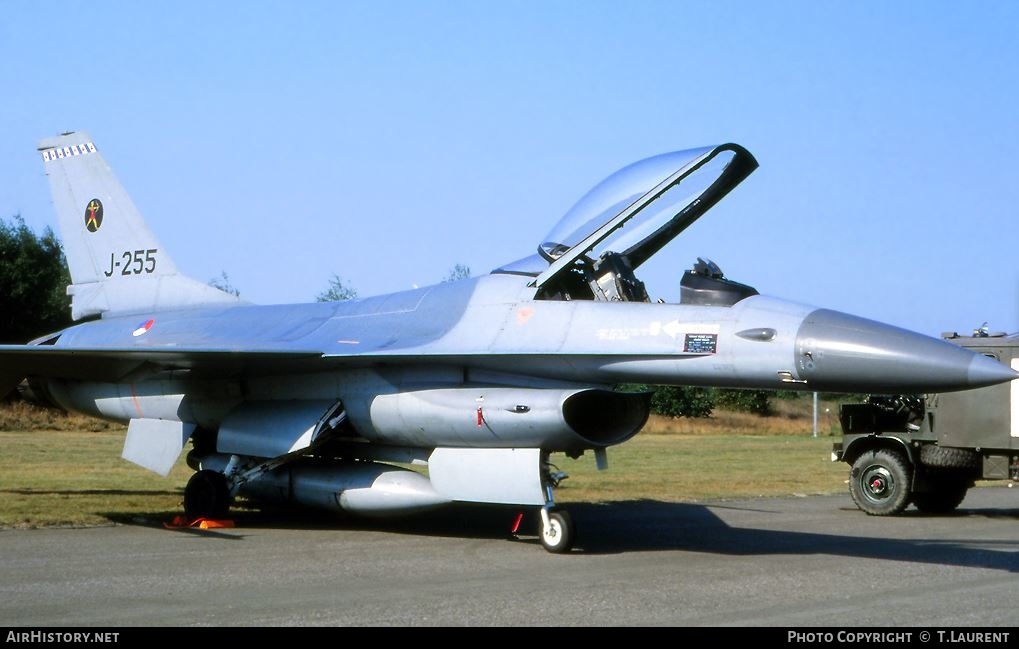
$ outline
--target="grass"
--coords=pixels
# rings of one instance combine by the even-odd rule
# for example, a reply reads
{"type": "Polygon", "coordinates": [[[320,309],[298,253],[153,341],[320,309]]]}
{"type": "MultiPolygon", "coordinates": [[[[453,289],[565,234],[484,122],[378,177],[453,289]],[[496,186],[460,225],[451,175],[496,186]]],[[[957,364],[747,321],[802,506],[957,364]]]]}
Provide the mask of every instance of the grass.
{"type": "MultiPolygon", "coordinates": [[[[552,460],[570,475],[557,491],[557,499],[564,503],[646,499],[665,501],[690,501],[751,496],[832,493],[845,491],[846,465],[829,462],[830,441],[823,419],[819,438],[811,437],[810,400],[805,405],[785,405],[786,413],[771,417],[722,412],[705,419],[672,419],[652,417],[644,431],[626,443],[608,450],[609,470],[598,472],[591,453],[575,460],[556,453],[552,460]]],[[[83,526],[108,525],[137,518],[167,520],[181,511],[183,488],[192,471],[180,460],[166,479],[119,458],[126,427],[76,416],[68,416],[19,404],[0,408],[0,527],[83,526]]]]}
{"type": "Polygon", "coordinates": [[[106,431],[111,430],[126,431],[126,426],[82,415],[70,414],[57,410],[33,406],[23,401],[15,401],[7,403],[0,401],[0,431],[106,431]]]}
{"type": "Polygon", "coordinates": [[[825,494],[844,492],[847,466],[830,462],[831,439],[772,435],[640,435],[619,447],[608,450],[608,471],[597,471],[592,457],[585,456],[577,460],[553,458],[557,465],[571,476],[557,489],[557,499],[562,502],[597,502],[637,499],[683,502],[740,497],[825,494]]]}
{"type": "Polygon", "coordinates": [[[137,516],[156,516],[167,519],[180,512],[183,487],[191,472],[181,461],[165,479],[120,458],[125,430],[110,429],[101,431],[44,430],[0,432],[3,453],[0,457],[0,527],[33,527],[62,525],[85,526],[109,524],[137,516]]]}
{"type": "Polygon", "coordinates": [[[837,419],[838,401],[819,402],[818,438],[813,438],[813,408],[811,400],[805,395],[801,398],[772,400],[774,415],[765,417],[743,412],[717,411],[709,418],[669,418],[652,415],[642,432],[621,446],[608,449],[608,471],[597,471],[591,453],[575,460],[559,455],[552,460],[570,476],[557,491],[556,498],[563,502],[599,502],[632,499],[684,502],[723,498],[838,493],[845,490],[848,466],[829,461],[833,436],[842,434],[837,419]]]}

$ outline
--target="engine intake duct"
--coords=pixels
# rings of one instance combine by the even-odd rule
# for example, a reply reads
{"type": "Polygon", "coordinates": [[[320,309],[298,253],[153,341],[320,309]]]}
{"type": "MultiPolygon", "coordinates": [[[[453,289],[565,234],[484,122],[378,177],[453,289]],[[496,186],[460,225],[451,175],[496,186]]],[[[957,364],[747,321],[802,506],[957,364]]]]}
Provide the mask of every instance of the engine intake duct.
{"type": "Polygon", "coordinates": [[[650,395],[645,393],[625,393],[602,390],[586,390],[567,397],[563,403],[562,412],[566,424],[582,438],[594,446],[610,446],[624,441],[640,430],[646,422],[649,414],[649,403],[650,395]]]}

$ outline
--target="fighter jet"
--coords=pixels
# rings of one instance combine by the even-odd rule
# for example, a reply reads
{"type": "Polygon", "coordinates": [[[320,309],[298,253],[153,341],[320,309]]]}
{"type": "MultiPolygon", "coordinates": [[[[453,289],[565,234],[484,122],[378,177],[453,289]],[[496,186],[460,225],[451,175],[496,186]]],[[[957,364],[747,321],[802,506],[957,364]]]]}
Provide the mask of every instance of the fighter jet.
{"type": "Polygon", "coordinates": [[[51,188],[72,279],[68,290],[75,325],[21,346],[0,346],[0,393],[26,379],[28,394],[57,407],[128,423],[122,457],[166,476],[190,439],[187,463],[196,470],[183,492],[187,516],[224,517],[236,496],[379,516],[418,512],[456,502],[512,504],[536,510],[540,542],[553,553],[570,551],[577,535],[569,513],[555,505],[554,490],[563,476],[549,463],[550,454],[560,452],[576,457],[590,450],[603,468],[607,448],[626,441],[640,430],[649,416],[649,395],[616,389],[626,383],[880,393],[943,392],[1009,381],[1018,375],[995,361],[946,342],[855,316],[764,296],[750,286],[726,278],[716,264],[701,258],[681,276],[679,302],[653,300],[635,272],[759,166],[747,149],[733,143],[667,153],[636,162],[611,175],[585,195],[538,244],[534,253],[477,278],[346,302],[256,306],[180,273],[85,132],[45,139],[39,147],[51,188]]]}

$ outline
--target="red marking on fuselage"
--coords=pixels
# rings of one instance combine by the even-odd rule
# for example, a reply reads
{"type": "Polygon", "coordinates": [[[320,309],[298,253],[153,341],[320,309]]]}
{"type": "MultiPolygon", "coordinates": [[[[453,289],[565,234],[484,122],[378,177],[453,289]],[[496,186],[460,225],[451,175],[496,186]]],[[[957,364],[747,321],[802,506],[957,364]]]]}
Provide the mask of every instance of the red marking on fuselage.
{"type": "Polygon", "coordinates": [[[132,383],[130,386],[131,393],[134,406],[139,418],[144,418],[141,406],[135,390],[135,385],[132,383]]]}

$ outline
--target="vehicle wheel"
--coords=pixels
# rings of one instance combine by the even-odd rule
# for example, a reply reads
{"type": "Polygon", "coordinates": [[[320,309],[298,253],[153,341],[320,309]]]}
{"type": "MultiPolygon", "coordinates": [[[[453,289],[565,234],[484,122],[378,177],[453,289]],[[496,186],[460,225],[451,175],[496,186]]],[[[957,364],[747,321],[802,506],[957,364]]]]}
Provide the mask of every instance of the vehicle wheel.
{"type": "Polygon", "coordinates": [[[909,504],[911,492],[910,479],[911,475],[907,463],[900,453],[884,449],[866,452],[854,462],[851,470],[849,483],[851,496],[859,508],[868,514],[878,516],[899,514],[909,504]]]}
{"type": "Polygon", "coordinates": [[[547,551],[554,553],[566,553],[572,549],[575,538],[575,527],[571,517],[567,511],[554,509],[548,512],[549,524],[546,528],[543,520],[539,518],[539,534],[542,544],[547,551]]]}
{"type": "Polygon", "coordinates": [[[943,447],[932,444],[926,444],[920,450],[920,463],[932,468],[973,469],[977,467],[981,459],[980,454],[970,449],[961,448],[943,447]]]}
{"type": "Polygon", "coordinates": [[[969,485],[966,481],[949,480],[936,483],[930,491],[914,493],[913,502],[919,511],[929,514],[946,514],[955,510],[964,499],[968,491],[969,485]]]}
{"type": "Polygon", "coordinates": [[[192,476],[185,487],[184,498],[184,508],[186,516],[191,519],[203,518],[216,519],[223,518],[227,515],[230,504],[230,498],[229,487],[225,476],[221,472],[205,469],[197,472],[192,476]]]}

